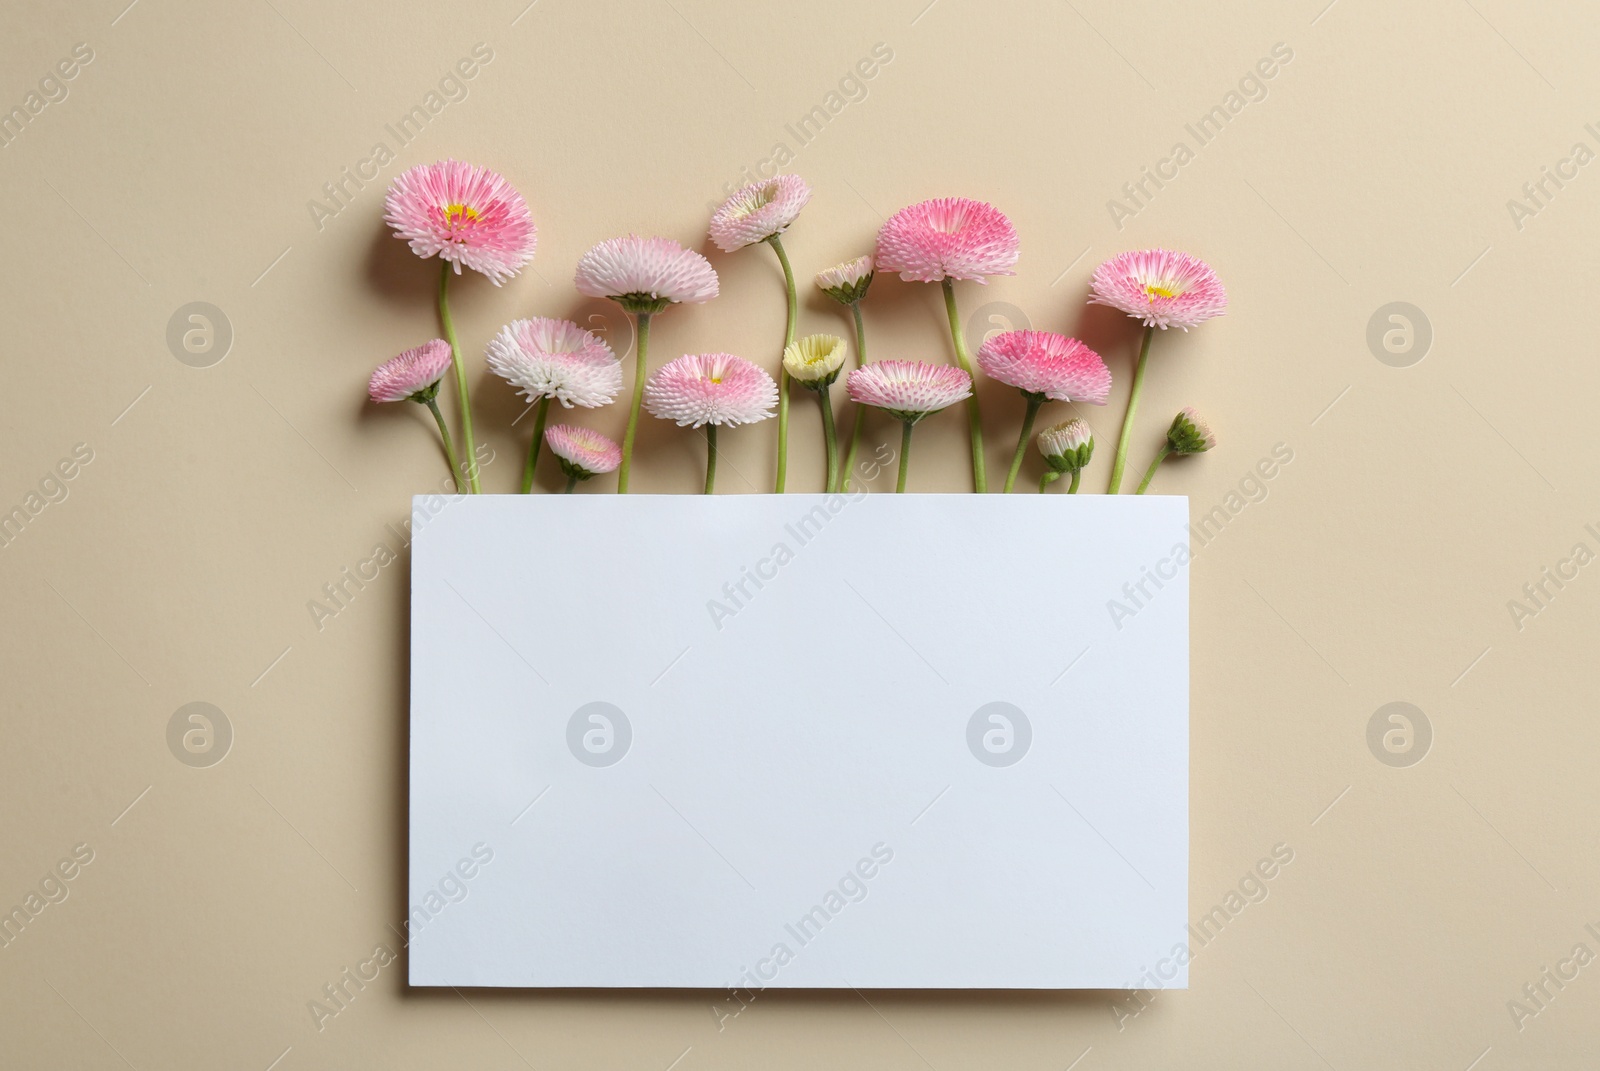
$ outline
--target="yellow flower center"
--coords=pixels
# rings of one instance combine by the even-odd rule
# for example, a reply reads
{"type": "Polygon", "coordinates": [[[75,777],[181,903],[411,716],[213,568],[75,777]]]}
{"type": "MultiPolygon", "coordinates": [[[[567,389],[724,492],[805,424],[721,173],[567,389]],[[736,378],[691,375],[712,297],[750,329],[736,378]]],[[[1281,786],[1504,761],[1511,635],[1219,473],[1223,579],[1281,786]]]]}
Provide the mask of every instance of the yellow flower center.
{"type": "Polygon", "coordinates": [[[479,213],[469,206],[459,203],[453,203],[444,208],[444,222],[452,228],[475,221],[479,218],[479,213]]]}
{"type": "Polygon", "coordinates": [[[748,194],[732,205],[734,211],[737,217],[743,218],[754,214],[773,201],[776,194],[777,186],[775,182],[769,182],[752,193],[748,194]]]}
{"type": "Polygon", "coordinates": [[[1157,297],[1164,298],[1173,298],[1181,295],[1182,291],[1173,286],[1153,284],[1146,284],[1145,288],[1148,298],[1152,299],[1157,297]]]}

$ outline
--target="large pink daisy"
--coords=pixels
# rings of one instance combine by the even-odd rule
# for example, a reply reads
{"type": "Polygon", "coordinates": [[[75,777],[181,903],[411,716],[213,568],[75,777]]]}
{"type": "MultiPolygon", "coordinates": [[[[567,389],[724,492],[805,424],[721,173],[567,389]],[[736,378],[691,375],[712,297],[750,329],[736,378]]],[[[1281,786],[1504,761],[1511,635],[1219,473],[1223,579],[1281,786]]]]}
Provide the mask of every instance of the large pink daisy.
{"type": "Polygon", "coordinates": [[[538,233],[523,197],[496,172],[451,159],[415,166],[397,177],[387,192],[385,219],[398,237],[408,241],[413,252],[424,258],[436,256],[453,264],[458,275],[463,265],[485,274],[496,286],[515,274],[534,256],[538,233]]]}
{"type": "Polygon", "coordinates": [[[434,339],[422,345],[406,351],[386,361],[373,372],[369,384],[369,395],[373,401],[383,403],[408,399],[437,385],[451,365],[451,350],[448,342],[442,339],[434,339]]]}
{"type": "Polygon", "coordinates": [[[645,387],[644,406],[656,417],[675,421],[678,425],[698,427],[708,424],[726,426],[753,423],[774,415],[771,411],[777,400],[777,385],[769,374],[748,360],[724,352],[698,355],[686,355],[671,362],[651,376],[645,387]]]}
{"type": "Polygon", "coordinates": [[[979,365],[990,378],[1016,387],[1026,394],[1042,395],[1049,400],[1105,404],[1112,383],[1111,374],[1100,356],[1079,340],[1051,332],[1028,330],[1014,330],[994,335],[983,343],[976,358],[979,365]]]}
{"type": "Polygon", "coordinates": [[[614,299],[631,312],[657,312],[674,303],[701,303],[718,296],[718,280],[715,270],[703,256],[670,239],[657,237],[648,238],[629,235],[603,241],[584,254],[577,268],[574,281],[579,292],[588,296],[614,299]]]}
{"type": "Polygon", "coordinates": [[[990,204],[965,198],[940,198],[915,204],[896,213],[880,228],[874,260],[878,269],[897,272],[906,281],[936,282],[946,279],[985,282],[990,275],[1012,275],[1020,252],[1018,234],[1008,219],[990,204]]]}
{"type": "Polygon", "coordinates": [[[968,373],[952,366],[900,360],[885,360],[850,371],[846,389],[856,403],[883,409],[902,421],[913,422],[971,396],[972,381],[968,373]]]}
{"type": "Polygon", "coordinates": [[[1187,329],[1226,312],[1227,292],[1217,275],[1205,262],[1189,254],[1160,249],[1121,253],[1102,263],[1093,274],[1091,303],[1114,307],[1141,321],[1148,327],[1187,329]]]}
{"type": "Polygon", "coordinates": [[[744,186],[727,199],[712,216],[709,227],[709,236],[722,252],[732,252],[782,233],[788,228],[811,197],[810,186],[798,175],[786,174],[744,186]]]}

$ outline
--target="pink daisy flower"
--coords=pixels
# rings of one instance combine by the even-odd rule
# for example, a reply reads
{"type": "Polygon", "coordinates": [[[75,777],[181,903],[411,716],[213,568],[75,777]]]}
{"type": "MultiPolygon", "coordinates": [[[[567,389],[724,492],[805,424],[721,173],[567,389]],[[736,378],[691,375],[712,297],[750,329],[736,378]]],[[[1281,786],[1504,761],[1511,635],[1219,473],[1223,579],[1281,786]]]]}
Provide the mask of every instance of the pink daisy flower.
{"type": "MultiPolygon", "coordinates": [[[[878,269],[898,272],[903,280],[942,283],[957,363],[970,380],[973,367],[962,335],[953,284],[959,279],[985,283],[990,275],[1011,275],[1019,255],[1019,238],[1010,221],[991,204],[964,198],[944,198],[925,201],[901,210],[883,224],[878,235],[875,262],[878,269]]],[[[981,419],[977,394],[968,393],[969,428],[974,488],[980,494],[987,490],[981,419]]]]}
{"type": "Polygon", "coordinates": [[[906,491],[913,428],[925,416],[971,396],[972,379],[968,373],[958,368],[921,362],[887,360],[853,370],[846,379],[849,396],[860,405],[879,407],[903,423],[896,493],[906,491]]]}
{"type": "Polygon", "coordinates": [[[545,441],[569,478],[585,479],[616,470],[621,461],[621,447],[614,441],[597,431],[583,427],[563,424],[549,427],[544,433],[545,441]]]}
{"type": "Polygon", "coordinates": [[[978,365],[991,378],[1018,388],[1025,394],[1040,395],[1055,401],[1079,401],[1105,405],[1111,385],[1111,374],[1100,356],[1079,340],[1050,332],[1030,330],[1015,330],[994,335],[983,343],[977,356],[978,365]]]}
{"type": "MultiPolygon", "coordinates": [[[[812,196],[809,185],[797,175],[779,175],[767,180],[750,183],[733,194],[714,213],[709,225],[709,236],[723,252],[732,252],[758,242],[769,242],[780,262],[788,301],[785,334],[786,343],[794,339],[797,298],[792,268],[780,238],[812,196]]],[[[777,469],[774,490],[783,493],[786,477],[788,429],[788,375],[780,377],[779,389],[777,469]]]]}
{"type": "Polygon", "coordinates": [[[656,417],[675,421],[680,426],[699,427],[703,425],[733,426],[757,422],[774,415],[771,410],[777,401],[777,386],[769,374],[748,360],[724,352],[698,355],[686,355],[671,362],[651,376],[645,387],[644,406],[656,417]]]}
{"type": "Polygon", "coordinates": [[[790,226],[811,197],[810,186],[798,175],[787,174],[745,185],[727,199],[714,213],[709,224],[709,236],[722,252],[732,252],[782,233],[790,226]]]}
{"type": "Polygon", "coordinates": [[[899,360],[885,360],[850,371],[846,389],[856,403],[883,409],[906,423],[912,423],[971,396],[971,378],[966,372],[951,366],[899,360]]]}
{"type": "Polygon", "coordinates": [[[386,361],[373,372],[369,382],[369,395],[373,401],[382,403],[410,399],[431,389],[430,398],[436,393],[438,383],[451,366],[451,350],[448,342],[442,339],[434,339],[422,345],[406,351],[386,361]]]}
{"type": "Polygon", "coordinates": [[[397,176],[387,193],[385,219],[398,237],[408,241],[413,252],[424,258],[437,256],[453,265],[458,275],[463,265],[483,273],[497,286],[520,270],[535,254],[537,230],[524,198],[503,178],[492,170],[449,159],[432,164],[418,165],[397,176]]]}
{"type": "Polygon", "coordinates": [[[369,397],[379,403],[407,400],[426,406],[436,422],[445,454],[459,491],[476,490],[471,484],[470,471],[462,468],[458,462],[452,437],[436,401],[442,378],[453,364],[453,352],[450,343],[442,339],[434,339],[422,345],[406,351],[385,362],[375,370],[369,381],[369,397]]]}
{"type": "Polygon", "coordinates": [[[705,257],[667,238],[646,238],[629,235],[603,241],[584,254],[579,263],[575,277],[576,288],[586,296],[615,299],[630,313],[656,313],[673,303],[702,303],[718,296],[718,281],[716,272],[705,257]]]}
{"type": "Polygon", "coordinates": [[[1228,303],[1225,288],[1213,270],[1204,262],[1189,254],[1158,249],[1121,253],[1102,263],[1093,274],[1091,303],[1114,307],[1141,321],[1148,327],[1188,329],[1225,312],[1228,303]]]}
{"type": "Polygon", "coordinates": [[[618,477],[618,493],[628,493],[632,456],[642,396],[640,389],[647,365],[648,317],[676,303],[701,303],[718,296],[718,275],[705,257],[669,239],[628,236],[604,240],[582,255],[575,276],[575,286],[583,295],[613,299],[627,312],[638,318],[639,324],[634,391],[622,447],[623,457],[618,477]]]}
{"type": "Polygon", "coordinates": [[[551,397],[567,408],[575,406],[591,408],[611,403],[622,388],[621,364],[603,338],[569,321],[549,318],[520,319],[504,326],[487,347],[487,361],[491,370],[520,390],[529,402],[551,397]]]}
{"type": "Polygon", "coordinates": [[[1014,227],[1002,213],[988,203],[962,198],[942,198],[922,202],[901,210],[884,223],[878,234],[875,261],[879,269],[898,272],[904,281],[938,282],[946,279],[985,282],[990,275],[1011,275],[1019,256],[1019,240],[1014,227]]]}

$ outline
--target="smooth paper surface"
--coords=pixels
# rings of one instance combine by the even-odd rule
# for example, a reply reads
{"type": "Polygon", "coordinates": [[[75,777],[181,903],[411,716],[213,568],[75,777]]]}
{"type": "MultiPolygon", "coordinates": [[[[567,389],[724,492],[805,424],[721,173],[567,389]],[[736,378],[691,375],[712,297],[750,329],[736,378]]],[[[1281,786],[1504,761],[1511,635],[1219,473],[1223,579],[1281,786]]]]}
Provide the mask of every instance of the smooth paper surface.
{"type": "Polygon", "coordinates": [[[1188,802],[1187,499],[1088,495],[549,495],[416,498],[413,523],[409,973],[412,985],[567,987],[1147,988],[1188,984],[1172,948],[1186,942],[1188,802]]]}

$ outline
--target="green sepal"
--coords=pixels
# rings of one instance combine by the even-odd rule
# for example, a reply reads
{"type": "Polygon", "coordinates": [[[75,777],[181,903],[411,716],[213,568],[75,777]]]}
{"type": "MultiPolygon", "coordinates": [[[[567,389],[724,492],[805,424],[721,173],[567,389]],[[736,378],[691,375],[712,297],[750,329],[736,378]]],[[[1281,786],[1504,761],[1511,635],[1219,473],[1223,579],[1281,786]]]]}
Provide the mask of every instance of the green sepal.
{"type": "Polygon", "coordinates": [[[673,303],[671,299],[641,292],[618,295],[613,298],[625,311],[632,315],[653,314],[660,312],[673,303]]]}
{"type": "Polygon", "coordinates": [[[439,392],[443,381],[443,376],[431,384],[408,396],[407,400],[424,405],[435,399],[439,392]]]}

